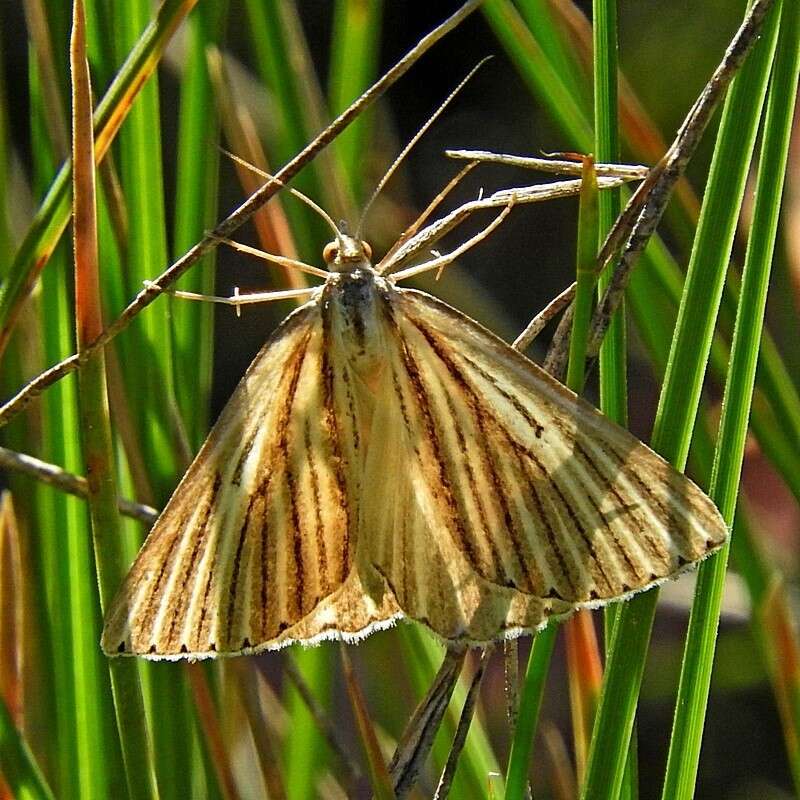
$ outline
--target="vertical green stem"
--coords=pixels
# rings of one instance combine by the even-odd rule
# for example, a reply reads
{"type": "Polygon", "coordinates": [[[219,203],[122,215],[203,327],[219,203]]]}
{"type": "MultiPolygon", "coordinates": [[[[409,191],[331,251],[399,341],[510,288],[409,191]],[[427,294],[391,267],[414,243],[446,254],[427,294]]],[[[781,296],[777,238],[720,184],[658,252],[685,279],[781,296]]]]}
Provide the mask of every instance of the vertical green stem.
{"type": "MultiPolygon", "coordinates": [[[[697,411],[732,242],[765,89],[768,70],[775,42],[776,18],[773,14],[730,90],[724,108],[701,217],[686,280],[652,438],[652,446],[680,470],[685,466],[697,411]]],[[[619,796],[657,598],[657,590],[652,590],[622,606],[609,655],[600,706],[596,720],[588,771],[582,794],[584,800],[614,799],[619,796]]]]}
{"type": "Polygon", "coordinates": [[[551,622],[546,628],[535,635],[520,698],[518,719],[509,757],[506,782],[505,800],[523,800],[526,794],[530,758],[551,658],[559,626],[551,622]]]}
{"type": "MultiPolygon", "coordinates": [[[[72,92],[73,200],[77,341],[79,351],[99,335],[103,327],[101,308],[97,245],[96,203],[90,81],[86,58],[85,19],[81,0],[75,0],[71,50],[72,92]]],[[[106,380],[105,355],[102,350],[93,355],[78,374],[80,425],[89,491],[89,505],[95,552],[95,560],[102,607],[107,607],[124,576],[110,419],[106,380]]],[[[152,755],[136,663],[127,660],[111,663],[111,677],[119,734],[130,797],[146,800],[158,796],[152,760],[152,755]]]]}
{"type": "MultiPolygon", "coordinates": [[[[756,186],[754,211],[743,276],[712,476],[711,494],[728,524],[733,525],[760,343],[792,123],[792,116],[800,66],[800,6],[789,1],[783,5],[780,35],[765,118],[760,166],[756,186]]],[[[687,800],[694,795],[729,549],[728,545],[701,566],[687,634],[663,793],[664,800],[687,800]]]]}
{"type": "Polygon", "coordinates": [[[53,795],[44,778],[30,750],[15,725],[5,701],[0,696],[0,773],[11,791],[13,797],[29,800],[53,800],[53,795]]]}

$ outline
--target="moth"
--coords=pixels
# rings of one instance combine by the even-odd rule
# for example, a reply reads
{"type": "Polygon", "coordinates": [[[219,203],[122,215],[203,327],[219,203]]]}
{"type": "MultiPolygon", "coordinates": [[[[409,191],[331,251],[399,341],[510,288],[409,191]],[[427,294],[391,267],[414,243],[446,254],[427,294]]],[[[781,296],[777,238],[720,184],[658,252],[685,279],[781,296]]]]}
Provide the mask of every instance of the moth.
{"type": "Polygon", "coordinates": [[[421,622],[446,642],[482,643],[542,628],[551,618],[625,598],[675,576],[721,546],[729,533],[711,499],[652,450],[475,321],[429,294],[397,285],[419,267],[394,272],[402,247],[373,268],[370,248],[358,237],[339,232],[325,251],[326,279],[277,329],[254,360],[152,530],[107,614],[101,645],[108,656],[134,654],[153,659],[202,658],[226,654],[252,654],[297,642],[311,644],[327,639],[358,640],[405,617],[421,622]]]}

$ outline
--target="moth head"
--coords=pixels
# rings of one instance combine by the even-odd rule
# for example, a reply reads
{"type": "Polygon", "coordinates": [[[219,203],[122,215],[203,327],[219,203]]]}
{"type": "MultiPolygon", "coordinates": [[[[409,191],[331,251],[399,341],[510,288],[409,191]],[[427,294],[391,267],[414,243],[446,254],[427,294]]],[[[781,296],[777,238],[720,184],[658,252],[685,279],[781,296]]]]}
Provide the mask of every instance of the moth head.
{"type": "Polygon", "coordinates": [[[330,270],[334,272],[351,272],[357,269],[363,269],[371,266],[372,250],[369,244],[361,239],[352,237],[346,233],[339,233],[336,239],[326,245],[323,251],[323,257],[330,270]]]}

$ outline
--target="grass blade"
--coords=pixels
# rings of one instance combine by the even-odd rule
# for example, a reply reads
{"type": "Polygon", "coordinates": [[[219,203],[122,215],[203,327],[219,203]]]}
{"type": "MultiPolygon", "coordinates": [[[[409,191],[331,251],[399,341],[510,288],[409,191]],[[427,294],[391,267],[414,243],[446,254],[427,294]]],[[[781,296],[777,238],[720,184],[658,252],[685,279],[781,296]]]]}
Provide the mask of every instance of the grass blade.
{"type": "Polygon", "coordinates": [[[523,800],[526,796],[530,758],[550,662],[558,628],[555,624],[551,623],[543,630],[538,632],[533,642],[520,698],[518,718],[507,767],[505,800],[523,800]]]}
{"type": "Polygon", "coordinates": [[[54,800],[54,796],[47,784],[26,743],[15,726],[5,702],[0,696],[0,766],[0,771],[14,797],[32,800],[54,800]]]}
{"type": "MultiPolygon", "coordinates": [[[[0,289],[0,356],[4,350],[22,304],[54,249],[68,222],[70,210],[68,197],[71,177],[71,163],[67,162],[60,168],[16,253],[8,273],[0,289]]],[[[165,0],[153,21],[137,42],[95,112],[95,152],[98,159],[102,158],[126,116],[135,97],[153,71],[174,31],[196,0],[165,0]]]]}
{"type": "MultiPolygon", "coordinates": [[[[739,309],[735,327],[711,485],[711,494],[729,525],[733,523],[746,438],[779,214],[800,65],[800,7],[785,2],[765,118],[761,157],[755,193],[756,200],[742,280],[739,309]]],[[[727,547],[700,566],[695,597],[688,629],[662,798],[690,798],[694,794],[729,548],[727,547]]]]}
{"type": "MultiPolygon", "coordinates": [[[[690,264],[652,438],[652,446],[681,470],[686,462],[736,222],[766,86],[766,78],[774,47],[777,17],[773,14],[730,90],[724,108],[701,217],[690,264]]],[[[615,798],[619,795],[658,591],[652,590],[622,606],[611,647],[582,798],[615,798]]]]}
{"type": "MultiPolygon", "coordinates": [[[[329,75],[329,104],[333,113],[339,113],[374,80],[377,67],[378,49],[380,42],[382,7],[380,0],[338,0],[335,4],[329,75]]],[[[355,122],[334,144],[334,151],[339,161],[339,172],[348,186],[351,197],[361,202],[363,198],[363,157],[370,145],[371,133],[370,115],[365,115],[355,122]]]]}
{"type": "MultiPolygon", "coordinates": [[[[91,90],[86,52],[86,36],[84,12],[81,0],[75,0],[70,54],[72,79],[73,201],[75,271],[76,288],[75,303],[78,350],[94,339],[103,328],[97,243],[94,172],[95,166],[92,127],[91,90]]],[[[124,575],[110,422],[106,378],[105,356],[102,351],[91,356],[79,374],[79,400],[82,441],[88,476],[89,504],[96,560],[97,576],[103,607],[109,603],[124,575]]],[[[144,800],[158,796],[153,767],[152,748],[147,729],[137,667],[134,662],[114,661],[110,671],[129,797],[144,800]]]]}

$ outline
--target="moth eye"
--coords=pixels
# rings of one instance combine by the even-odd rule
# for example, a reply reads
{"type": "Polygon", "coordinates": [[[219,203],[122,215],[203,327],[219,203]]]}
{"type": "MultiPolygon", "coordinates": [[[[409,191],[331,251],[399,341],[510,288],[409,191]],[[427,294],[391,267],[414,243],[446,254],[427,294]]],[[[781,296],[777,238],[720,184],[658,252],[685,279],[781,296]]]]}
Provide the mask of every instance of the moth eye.
{"type": "Polygon", "coordinates": [[[330,242],[324,247],[323,254],[323,258],[326,263],[333,263],[336,259],[338,255],[339,251],[338,242],[330,242]]]}
{"type": "Polygon", "coordinates": [[[361,245],[364,253],[367,259],[367,260],[371,260],[372,256],[372,249],[369,243],[361,240],[361,245]]]}

